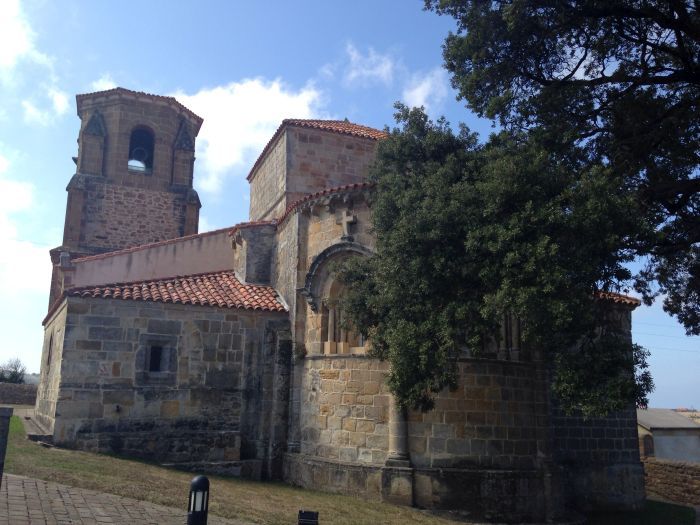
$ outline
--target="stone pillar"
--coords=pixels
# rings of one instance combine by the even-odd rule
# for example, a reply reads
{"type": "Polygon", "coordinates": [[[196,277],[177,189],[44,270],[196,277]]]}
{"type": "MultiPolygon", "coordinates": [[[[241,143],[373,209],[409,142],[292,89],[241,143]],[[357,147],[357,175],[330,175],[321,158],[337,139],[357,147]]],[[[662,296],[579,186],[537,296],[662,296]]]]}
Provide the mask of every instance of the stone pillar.
{"type": "Polygon", "coordinates": [[[4,469],[4,463],[9,431],[10,419],[13,413],[13,408],[7,407],[0,407],[0,483],[1,485],[2,476],[4,469]]]}
{"type": "Polygon", "coordinates": [[[304,367],[303,354],[300,354],[299,343],[296,343],[292,352],[289,403],[290,403],[289,412],[287,443],[287,452],[292,453],[299,453],[301,449],[301,431],[300,427],[302,386],[304,367]]]}
{"type": "Polygon", "coordinates": [[[389,452],[385,465],[382,469],[382,485],[381,490],[382,500],[395,504],[412,506],[414,502],[414,470],[410,465],[410,457],[408,449],[407,426],[406,412],[396,402],[392,395],[389,410],[389,452]]]}
{"type": "Polygon", "coordinates": [[[389,410],[389,453],[386,462],[386,466],[397,467],[410,467],[410,459],[408,451],[407,420],[405,410],[400,407],[396,402],[392,395],[389,410]]]}

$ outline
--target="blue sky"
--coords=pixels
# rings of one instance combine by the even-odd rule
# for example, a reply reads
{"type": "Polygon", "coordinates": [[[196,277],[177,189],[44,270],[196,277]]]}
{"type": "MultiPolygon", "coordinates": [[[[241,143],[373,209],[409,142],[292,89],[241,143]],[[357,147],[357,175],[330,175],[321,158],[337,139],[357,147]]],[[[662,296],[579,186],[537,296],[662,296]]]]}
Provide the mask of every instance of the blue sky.
{"type": "MultiPolygon", "coordinates": [[[[393,123],[393,103],[399,99],[411,105],[425,105],[431,117],[446,116],[452,123],[463,122],[483,135],[491,131],[490,123],[476,118],[458,102],[441,65],[441,44],[453,21],[423,11],[421,0],[331,2],[310,0],[257,2],[120,1],[114,2],[1,0],[0,5],[0,269],[0,361],[19,356],[32,372],[39,369],[42,335],[41,322],[47,308],[50,265],[48,250],[61,244],[67,184],[75,169],[71,157],[77,154],[76,140],[79,127],[74,94],[119,87],[174,96],[206,120],[198,138],[195,184],[202,201],[200,231],[232,225],[247,218],[249,198],[245,177],[260,151],[283,118],[342,118],[380,128],[393,123]]],[[[651,365],[657,386],[651,405],[667,407],[700,406],[700,388],[696,387],[700,363],[700,340],[686,337],[681,327],[656,306],[638,309],[633,320],[635,340],[652,351],[651,365]]]]}

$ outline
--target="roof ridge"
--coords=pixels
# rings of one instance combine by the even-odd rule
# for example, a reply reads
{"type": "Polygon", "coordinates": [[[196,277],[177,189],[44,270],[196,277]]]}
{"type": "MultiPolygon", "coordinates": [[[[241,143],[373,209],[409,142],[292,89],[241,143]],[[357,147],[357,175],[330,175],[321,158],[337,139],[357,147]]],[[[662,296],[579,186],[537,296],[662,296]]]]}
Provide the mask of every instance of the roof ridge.
{"type": "MultiPolygon", "coordinates": [[[[116,282],[79,286],[67,289],[63,292],[66,293],[82,290],[86,290],[103,287],[129,286],[139,284],[145,284],[159,282],[167,282],[181,279],[185,279],[229,273],[238,280],[233,269],[223,269],[212,271],[202,272],[194,274],[174,275],[129,281],[116,282]]],[[[270,286],[268,285],[244,285],[247,286],[270,286]]]]}
{"type": "Polygon", "coordinates": [[[387,136],[387,133],[381,130],[360,124],[342,120],[314,119],[298,119],[288,118],[282,120],[280,125],[263,149],[253,165],[247,177],[247,181],[251,181],[256,170],[262,162],[262,161],[287,126],[295,126],[311,128],[347,135],[363,138],[375,141],[387,136]],[[336,127],[324,126],[321,123],[330,123],[346,125],[348,129],[343,130],[336,127]],[[352,133],[351,128],[360,128],[362,132],[358,130],[352,133]]]}
{"type": "Polygon", "coordinates": [[[181,241],[190,240],[199,237],[209,236],[227,231],[228,231],[233,227],[229,226],[223,228],[195,234],[149,243],[98,254],[81,257],[72,260],[72,262],[82,262],[107,258],[119,255],[122,255],[160,246],[163,246],[176,243],[181,241]]]}

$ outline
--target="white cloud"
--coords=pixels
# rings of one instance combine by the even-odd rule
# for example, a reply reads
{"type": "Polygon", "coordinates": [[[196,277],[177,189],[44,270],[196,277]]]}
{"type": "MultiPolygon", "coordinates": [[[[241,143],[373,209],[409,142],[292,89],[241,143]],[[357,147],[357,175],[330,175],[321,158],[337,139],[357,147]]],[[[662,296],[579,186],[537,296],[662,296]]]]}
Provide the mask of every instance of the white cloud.
{"type": "Polygon", "coordinates": [[[47,126],[51,121],[51,112],[44,110],[40,110],[31,100],[23,100],[22,105],[24,113],[24,119],[27,124],[37,124],[43,126],[47,126]]]}
{"type": "Polygon", "coordinates": [[[25,59],[38,64],[50,65],[51,61],[48,56],[38,51],[35,46],[35,34],[31,28],[22,11],[19,0],[1,0],[0,5],[0,69],[12,70],[18,62],[25,59]]]}
{"type": "Polygon", "coordinates": [[[389,86],[392,82],[395,68],[394,60],[387,54],[380,54],[370,47],[366,55],[363,55],[352,43],[348,43],[346,47],[346,52],[349,59],[349,64],[345,70],[344,79],[346,84],[351,85],[367,85],[379,82],[389,86]]]}
{"type": "Polygon", "coordinates": [[[21,294],[25,292],[38,292],[45,293],[49,282],[51,269],[48,258],[48,246],[37,245],[27,240],[19,239],[19,222],[15,215],[30,212],[37,204],[34,197],[35,189],[31,183],[9,179],[5,176],[11,165],[10,160],[5,155],[0,155],[0,193],[5,200],[5,204],[0,208],[0,242],[4,248],[0,252],[0,288],[5,296],[11,297],[15,294],[21,294]]]}
{"type": "Polygon", "coordinates": [[[90,84],[91,91],[103,91],[111,89],[117,87],[116,83],[109,73],[105,73],[98,79],[94,81],[90,84]]]}
{"type": "Polygon", "coordinates": [[[22,101],[24,121],[29,124],[36,124],[42,126],[48,126],[55,122],[55,119],[65,114],[70,106],[68,95],[63,91],[55,87],[49,87],[44,94],[48,108],[43,109],[35,103],[33,99],[26,99],[22,101]]]}
{"type": "Polygon", "coordinates": [[[69,107],[69,101],[67,93],[64,92],[55,88],[49,88],[48,95],[51,100],[54,111],[56,115],[61,115],[65,114],[69,107]]]}
{"type": "Polygon", "coordinates": [[[403,90],[402,98],[405,103],[412,107],[417,107],[422,106],[429,110],[439,106],[448,94],[448,78],[445,70],[441,68],[435,68],[426,75],[418,73],[412,76],[403,90]]]}
{"type": "Polygon", "coordinates": [[[197,153],[198,165],[205,177],[199,178],[198,187],[207,192],[215,192],[219,190],[225,178],[235,173],[245,174],[284,118],[311,118],[320,116],[321,92],[311,84],[297,91],[288,87],[279,79],[271,81],[256,78],[232,82],[227,85],[202,90],[192,95],[180,91],[172,95],[205,120],[197,139],[197,153]]]}
{"type": "Polygon", "coordinates": [[[0,154],[0,175],[1,175],[7,171],[9,167],[9,159],[8,159],[4,156],[0,154]]]}
{"type": "MultiPolygon", "coordinates": [[[[32,28],[19,0],[0,0],[0,87],[9,90],[1,95],[7,99],[12,99],[7,95],[12,92],[18,100],[21,96],[21,105],[25,123],[46,126],[52,124],[58,116],[64,115],[70,107],[69,97],[64,91],[58,88],[59,80],[54,70],[54,59],[39,50],[36,44],[36,33],[32,28]],[[36,82],[36,78],[41,78],[42,82],[36,82]]],[[[0,109],[0,119],[6,118],[6,111],[0,109]]]]}
{"type": "Polygon", "coordinates": [[[198,228],[198,233],[202,233],[214,230],[218,228],[213,227],[213,226],[205,216],[201,215],[200,214],[198,228]]]}

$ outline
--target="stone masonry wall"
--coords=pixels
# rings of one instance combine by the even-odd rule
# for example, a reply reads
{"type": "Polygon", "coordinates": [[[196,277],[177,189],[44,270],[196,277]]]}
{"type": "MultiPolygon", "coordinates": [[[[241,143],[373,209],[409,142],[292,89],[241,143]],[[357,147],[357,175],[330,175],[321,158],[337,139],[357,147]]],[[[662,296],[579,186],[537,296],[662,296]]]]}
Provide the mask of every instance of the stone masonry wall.
{"type": "Polygon", "coordinates": [[[0,382],[0,404],[31,405],[35,404],[37,395],[38,385],[34,384],[20,384],[0,382]]]}
{"type": "Polygon", "coordinates": [[[453,468],[535,469],[537,454],[544,454],[546,449],[546,402],[538,369],[534,364],[491,360],[464,359],[459,362],[459,383],[454,391],[444,391],[437,396],[434,409],[426,413],[411,411],[408,419],[409,449],[412,461],[416,467],[453,468]]]}
{"type": "Polygon", "coordinates": [[[648,457],[643,460],[646,488],[647,492],[657,495],[674,502],[687,505],[700,506],[700,463],[692,463],[658,459],[656,458],[648,457]]]}
{"type": "Polygon", "coordinates": [[[83,225],[80,237],[80,246],[91,252],[98,251],[112,251],[134,246],[180,237],[185,234],[184,227],[186,206],[185,195],[166,191],[147,190],[107,183],[92,177],[88,180],[83,215],[83,225]]]}
{"type": "Polygon", "coordinates": [[[636,428],[636,413],[634,408],[611,414],[604,418],[592,418],[586,419],[573,415],[569,417],[553,406],[551,420],[553,439],[553,460],[562,468],[562,482],[566,484],[570,505],[583,510],[606,508],[615,509],[641,508],[644,498],[643,470],[639,458],[638,438],[636,428]]]}
{"type": "Polygon", "coordinates": [[[301,453],[308,456],[353,463],[383,465],[386,459],[388,450],[388,424],[390,397],[385,380],[388,364],[362,356],[309,356],[304,361],[304,376],[302,386],[301,437],[301,453]]]}
{"type": "Polygon", "coordinates": [[[375,157],[377,141],[323,130],[287,126],[253,175],[251,182],[250,220],[272,219],[281,216],[287,207],[304,196],[330,188],[364,182],[368,174],[369,168],[375,157]]]}
{"type": "Polygon", "coordinates": [[[299,214],[294,214],[278,227],[276,235],[275,246],[276,250],[273,252],[272,271],[272,285],[280,294],[290,308],[290,311],[294,311],[293,306],[296,300],[296,291],[299,245],[298,240],[299,214]]]}
{"type": "Polygon", "coordinates": [[[286,205],[285,197],[285,191],[287,168],[287,133],[282,133],[276,143],[268,153],[261,164],[256,170],[250,183],[250,204],[249,217],[251,221],[275,219],[284,213],[286,205]]]}
{"type": "Polygon", "coordinates": [[[368,174],[370,164],[374,161],[377,141],[338,133],[307,128],[287,127],[287,135],[289,156],[287,180],[287,206],[307,194],[318,192],[324,189],[364,182],[368,174]]]}
{"type": "Polygon", "coordinates": [[[67,314],[67,306],[63,304],[44,327],[44,338],[42,350],[39,385],[37,392],[35,408],[35,417],[47,432],[52,433],[54,428],[56,408],[59,395],[59,389],[67,314]]]}
{"type": "Polygon", "coordinates": [[[242,417],[247,415],[244,380],[255,371],[246,369],[247,355],[261,352],[267,322],[284,320],[284,315],[203,307],[98,299],[68,298],[62,366],[53,434],[55,443],[95,451],[112,452],[170,462],[237,462],[240,458],[242,417]],[[162,348],[161,371],[150,373],[148,363],[151,344],[162,348]]]}

